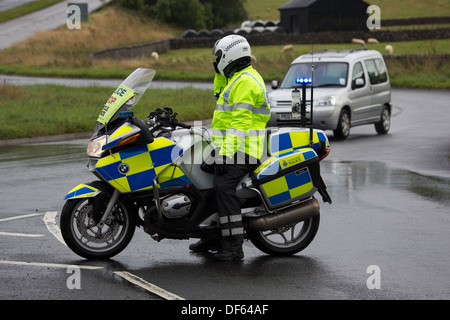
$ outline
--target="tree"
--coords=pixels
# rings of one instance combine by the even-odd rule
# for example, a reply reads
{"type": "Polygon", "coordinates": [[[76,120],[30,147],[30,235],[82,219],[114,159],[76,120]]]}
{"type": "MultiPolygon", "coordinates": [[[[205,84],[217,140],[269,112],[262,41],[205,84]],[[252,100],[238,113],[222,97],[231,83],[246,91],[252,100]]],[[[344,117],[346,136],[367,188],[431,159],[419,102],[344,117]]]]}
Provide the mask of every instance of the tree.
{"type": "Polygon", "coordinates": [[[244,0],[229,0],[225,1],[221,0],[118,0],[118,3],[122,6],[132,10],[136,10],[155,18],[160,21],[181,27],[193,29],[204,29],[223,28],[230,24],[241,22],[246,19],[247,15],[244,6],[244,0]]]}

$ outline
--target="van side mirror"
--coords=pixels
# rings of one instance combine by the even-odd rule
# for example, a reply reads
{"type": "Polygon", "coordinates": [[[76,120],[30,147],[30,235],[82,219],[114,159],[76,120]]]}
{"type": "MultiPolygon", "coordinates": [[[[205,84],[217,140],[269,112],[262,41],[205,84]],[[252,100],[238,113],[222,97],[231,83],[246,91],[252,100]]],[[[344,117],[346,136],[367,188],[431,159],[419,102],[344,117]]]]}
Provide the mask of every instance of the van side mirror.
{"type": "Polygon", "coordinates": [[[360,88],[364,86],[365,84],[365,82],[363,78],[358,78],[352,81],[352,89],[360,88]]]}
{"type": "Polygon", "coordinates": [[[278,88],[278,81],[276,80],[272,80],[271,85],[272,89],[274,89],[274,90],[278,88]]]}

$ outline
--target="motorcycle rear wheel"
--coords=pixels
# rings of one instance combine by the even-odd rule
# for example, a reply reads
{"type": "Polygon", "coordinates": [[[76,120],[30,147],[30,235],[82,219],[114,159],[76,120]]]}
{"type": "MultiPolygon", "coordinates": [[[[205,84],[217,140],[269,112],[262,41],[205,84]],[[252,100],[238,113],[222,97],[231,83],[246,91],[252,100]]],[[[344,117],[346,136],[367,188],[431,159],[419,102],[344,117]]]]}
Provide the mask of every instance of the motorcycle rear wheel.
{"type": "Polygon", "coordinates": [[[265,253],[280,256],[286,256],[295,254],[305,249],[313,240],[318,230],[320,221],[320,213],[318,215],[301,222],[295,224],[289,225],[272,230],[265,231],[247,230],[247,233],[250,240],[258,249],[265,253]]]}
{"type": "Polygon", "coordinates": [[[88,198],[68,200],[65,204],[61,213],[60,224],[62,236],[69,248],[78,255],[87,259],[107,259],[118,254],[126,247],[133,237],[136,225],[135,218],[129,205],[120,201],[118,201],[112,213],[105,223],[103,228],[98,227],[97,222],[94,220],[95,214],[88,198]]]}

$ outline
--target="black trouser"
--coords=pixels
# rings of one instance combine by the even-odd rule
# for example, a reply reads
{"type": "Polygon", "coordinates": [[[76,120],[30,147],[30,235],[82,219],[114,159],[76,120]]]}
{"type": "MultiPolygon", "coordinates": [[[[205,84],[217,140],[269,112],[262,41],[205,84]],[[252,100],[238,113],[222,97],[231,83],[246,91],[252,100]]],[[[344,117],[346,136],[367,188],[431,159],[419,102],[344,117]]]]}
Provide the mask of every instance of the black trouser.
{"type": "Polygon", "coordinates": [[[227,167],[226,172],[222,175],[215,173],[214,178],[214,187],[216,195],[219,216],[220,220],[221,234],[223,238],[222,243],[223,249],[233,251],[241,250],[243,241],[244,231],[239,198],[236,195],[236,188],[243,176],[249,172],[254,165],[242,164],[228,164],[227,167]]]}

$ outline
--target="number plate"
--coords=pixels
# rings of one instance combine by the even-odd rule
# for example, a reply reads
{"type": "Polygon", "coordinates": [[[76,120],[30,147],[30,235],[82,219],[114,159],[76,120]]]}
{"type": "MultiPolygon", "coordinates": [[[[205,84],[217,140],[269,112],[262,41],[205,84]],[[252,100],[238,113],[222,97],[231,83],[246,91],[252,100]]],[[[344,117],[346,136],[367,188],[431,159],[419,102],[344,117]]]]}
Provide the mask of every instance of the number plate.
{"type": "Polygon", "coordinates": [[[281,120],[291,120],[292,118],[292,114],[290,113],[283,113],[279,114],[280,121],[281,120]]]}

